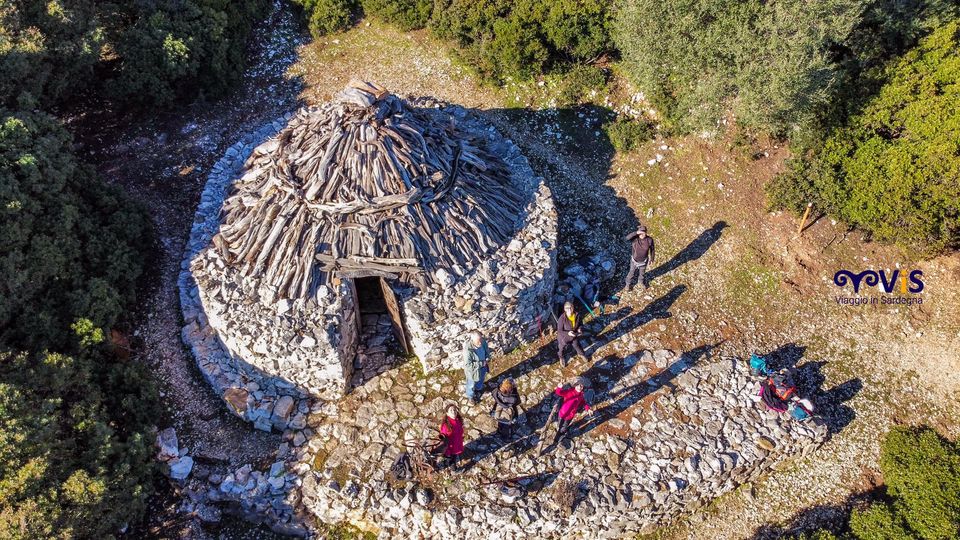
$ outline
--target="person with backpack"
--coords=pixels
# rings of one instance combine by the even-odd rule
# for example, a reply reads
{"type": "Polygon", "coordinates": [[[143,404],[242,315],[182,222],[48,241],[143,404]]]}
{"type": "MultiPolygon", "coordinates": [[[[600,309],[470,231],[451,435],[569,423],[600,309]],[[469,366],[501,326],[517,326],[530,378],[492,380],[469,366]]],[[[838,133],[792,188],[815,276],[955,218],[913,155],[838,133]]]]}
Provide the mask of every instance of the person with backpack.
{"type": "Polygon", "coordinates": [[[443,460],[440,467],[456,467],[460,457],[464,450],[464,425],[462,417],[458,408],[453,404],[449,404],[446,408],[439,430],[443,440],[443,460]]]}
{"type": "Polygon", "coordinates": [[[465,376],[465,397],[474,403],[479,403],[484,382],[488,369],[488,363],[490,354],[487,342],[480,332],[473,331],[463,347],[463,368],[465,376]]]}
{"type": "Polygon", "coordinates": [[[502,382],[497,390],[493,392],[494,406],[489,412],[497,421],[498,425],[497,430],[497,434],[502,437],[508,438],[512,438],[513,434],[513,428],[518,416],[518,410],[521,406],[521,399],[518,390],[512,378],[506,378],[502,382]]]}
{"type": "Polygon", "coordinates": [[[557,385],[554,393],[562,400],[557,415],[558,427],[553,440],[554,445],[558,443],[566,434],[572,422],[581,410],[586,411],[591,409],[585,398],[583,393],[584,389],[584,383],[579,379],[572,388],[564,386],[562,383],[557,385]]]}
{"type": "Polygon", "coordinates": [[[582,334],[582,320],[571,302],[564,303],[564,309],[557,321],[557,340],[559,361],[562,367],[567,367],[567,361],[564,353],[567,345],[572,345],[578,355],[589,361],[589,358],[582,348],[579,342],[579,338],[582,334]]]}
{"type": "Polygon", "coordinates": [[[655,250],[653,238],[648,236],[646,226],[640,225],[637,230],[627,235],[624,240],[632,241],[631,246],[631,254],[629,270],[627,275],[625,288],[628,293],[633,289],[632,283],[635,273],[639,273],[639,278],[638,283],[642,285],[645,290],[649,288],[647,283],[645,274],[647,267],[653,264],[655,259],[655,250]]]}

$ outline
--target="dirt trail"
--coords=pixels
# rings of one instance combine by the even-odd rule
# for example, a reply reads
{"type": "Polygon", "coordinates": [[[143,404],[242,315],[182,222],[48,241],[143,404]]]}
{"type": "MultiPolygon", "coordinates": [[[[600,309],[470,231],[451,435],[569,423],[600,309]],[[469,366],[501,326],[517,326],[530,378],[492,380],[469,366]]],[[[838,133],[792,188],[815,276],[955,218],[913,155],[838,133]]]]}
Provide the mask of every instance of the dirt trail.
{"type": "MultiPolygon", "coordinates": [[[[156,377],[168,416],[157,421],[160,428],[173,425],[181,443],[200,464],[219,465],[228,464],[234,469],[246,463],[260,464],[274,459],[281,436],[254,430],[250,424],[232,415],[202,377],[191,354],[184,347],[179,336],[182,323],[177,283],[184,247],[199,196],[211,166],[237,138],[297,106],[300,81],[287,77],[286,68],[296,60],[296,53],[304,37],[294,14],[280,0],[276,0],[271,15],[259,26],[251,52],[251,61],[235,95],[221,102],[193,104],[185,108],[147,116],[119,115],[103,104],[69,119],[72,129],[105,180],[122,186],[133,198],[143,204],[155,226],[158,252],[138,315],[140,321],[133,334],[156,377]]],[[[205,537],[204,531],[175,515],[176,497],[161,495],[148,521],[145,534],[164,537],[205,537]]],[[[239,530],[252,528],[246,523],[239,530]]]]}

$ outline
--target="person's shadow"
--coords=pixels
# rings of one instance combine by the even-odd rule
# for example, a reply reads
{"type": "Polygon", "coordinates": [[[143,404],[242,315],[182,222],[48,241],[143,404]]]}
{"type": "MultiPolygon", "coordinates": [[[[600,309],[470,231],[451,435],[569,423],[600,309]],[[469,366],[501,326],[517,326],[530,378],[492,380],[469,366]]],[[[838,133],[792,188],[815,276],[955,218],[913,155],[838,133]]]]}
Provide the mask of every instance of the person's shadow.
{"type": "MultiPolygon", "coordinates": [[[[598,405],[591,414],[583,417],[570,428],[568,435],[570,439],[582,436],[601,426],[608,421],[616,417],[643,399],[664,387],[668,387],[672,391],[676,391],[675,379],[708,357],[713,349],[717,347],[719,343],[701,345],[683,353],[672,364],[662,371],[640,382],[618,392],[613,391],[620,377],[611,378],[604,373],[610,369],[599,363],[584,374],[593,384],[596,392],[593,401],[598,405]]],[[[613,371],[623,376],[630,370],[619,369],[613,371]]]]}
{"type": "Polygon", "coordinates": [[[792,381],[800,397],[809,399],[815,405],[815,416],[823,420],[831,435],[836,434],[852,422],[856,415],[854,410],[845,403],[854,397],[864,386],[860,377],[848,380],[829,389],[823,388],[827,378],[822,371],[827,362],[823,361],[811,361],[800,364],[807,347],[793,343],[788,343],[762,355],[768,361],[768,368],[774,371],[787,368],[790,372],[792,381]]]}
{"type": "Polygon", "coordinates": [[[687,289],[686,285],[681,284],[674,287],[665,294],[649,303],[640,311],[628,316],[632,309],[628,307],[624,307],[607,316],[591,322],[590,326],[596,326],[598,322],[606,326],[612,324],[614,325],[609,329],[601,329],[592,337],[588,336],[588,342],[583,344],[587,353],[591,354],[597,350],[649,322],[660,319],[666,319],[672,317],[670,309],[679,298],[687,289]]]}
{"type": "Polygon", "coordinates": [[[715,243],[720,239],[722,232],[729,225],[724,221],[718,221],[711,227],[702,232],[689,244],[665,263],[657,266],[646,274],[646,278],[648,283],[676,269],[685,263],[690,262],[699,258],[715,243]]]}

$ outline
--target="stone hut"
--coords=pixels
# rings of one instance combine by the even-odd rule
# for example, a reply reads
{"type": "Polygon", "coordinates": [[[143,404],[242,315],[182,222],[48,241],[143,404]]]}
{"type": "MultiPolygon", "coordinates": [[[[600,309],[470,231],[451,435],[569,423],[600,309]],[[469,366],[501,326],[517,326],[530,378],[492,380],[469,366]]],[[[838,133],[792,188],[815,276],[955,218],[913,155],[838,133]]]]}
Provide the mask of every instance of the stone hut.
{"type": "Polygon", "coordinates": [[[230,357],[228,363],[244,363],[244,373],[280,379],[316,397],[336,398],[349,391],[354,371],[368,369],[357,350],[365,322],[364,303],[385,305],[392,331],[402,351],[418,356],[425,370],[459,367],[459,353],[469,330],[483,331],[495,353],[510,350],[551,324],[548,307],[556,279],[556,215],[550,191],[514,144],[469,110],[426,98],[402,99],[373,84],[354,82],[327,104],[297,111],[276,134],[237,158],[219,205],[201,205],[196,222],[215,225],[187,262],[204,323],[230,357]]]}

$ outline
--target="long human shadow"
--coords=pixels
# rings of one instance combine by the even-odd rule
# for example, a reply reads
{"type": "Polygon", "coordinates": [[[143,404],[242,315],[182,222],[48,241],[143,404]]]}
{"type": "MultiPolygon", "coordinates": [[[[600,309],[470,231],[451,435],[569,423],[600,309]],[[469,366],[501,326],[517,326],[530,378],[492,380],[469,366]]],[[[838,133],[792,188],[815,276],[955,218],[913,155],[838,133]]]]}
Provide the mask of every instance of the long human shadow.
{"type": "Polygon", "coordinates": [[[646,279],[650,282],[678,268],[684,264],[695,260],[704,255],[709,248],[721,238],[722,232],[729,225],[724,221],[718,221],[712,226],[702,232],[684,248],[665,263],[657,266],[646,274],[646,279]]]}
{"type": "Polygon", "coordinates": [[[606,326],[613,324],[610,329],[601,329],[590,341],[584,351],[589,354],[642,326],[654,320],[672,318],[670,309],[679,298],[687,289],[686,285],[681,284],[675,286],[662,296],[652,301],[636,314],[628,315],[632,309],[628,307],[622,308],[602,320],[606,326]]]}
{"type": "MultiPolygon", "coordinates": [[[[623,359],[610,354],[596,362],[579,377],[586,379],[589,385],[586,391],[590,405],[598,408],[585,420],[570,427],[569,438],[586,434],[640,401],[646,396],[666,386],[673,388],[672,380],[695,365],[719,344],[708,344],[683,353],[677,360],[666,369],[642,382],[616,393],[612,391],[621,379],[630,373],[632,365],[624,365],[623,359]],[[605,405],[600,405],[610,400],[614,401],[605,405]]],[[[538,445],[550,410],[558,397],[551,391],[529,406],[517,422],[525,425],[528,433],[506,440],[495,433],[485,434],[467,444],[466,449],[470,455],[468,469],[495,452],[508,452],[515,456],[528,451],[538,445]]],[[[552,442],[544,451],[549,452],[553,447],[552,442]]]]}
{"type": "MultiPolygon", "coordinates": [[[[699,363],[717,347],[720,343],[706,344],[682,353],[678,359],[665,369],[643,381],[617,392],[613,392],[620,377],[612,378],[593,373],[593,368],[583,375],[593,381],[598,393],[594,399],[595,403],[607,403],[601,407],[597,407],[591,414],[584,416],[570,428],[570,438],[580,437],[594,430],[633,406],[647,396],[665,387],[669,387],[672,392],[676,390],[675,379],[699,363]],[[604,383],[598,386],[598,382],[604,383]]],[[[597,372],[610,369],[602,366],[595,366],[597,372]]],[[[621,370],[624,375],[629,370],[621,370]]]]}
{"type": "MultiPolygon", "coordinates": [[[[607,331],[602,330],[595,336],[584,338],[590,342],[583,344],[586,353],[590,354],[607,344],[651,321],[673,317],[669,310],[679,297],[685,292],[687,287],[681,284],[674,287],[662,296],[651,302],[638,312],[628,316],[632,309],[628,307],[624,307],[614,313],[603,316],[601,320],[607,325],[613,323],[613,327],[607,331]]],[[[540,368],[558,361],[556,340],[555,338],[540,345],[538,349],[524,360],[490,378],[486,384],[485,392],[495,388],[506,378],[517,379],[540,368]]]]}

